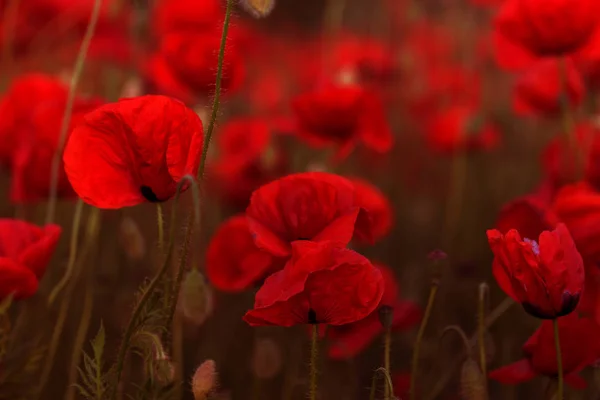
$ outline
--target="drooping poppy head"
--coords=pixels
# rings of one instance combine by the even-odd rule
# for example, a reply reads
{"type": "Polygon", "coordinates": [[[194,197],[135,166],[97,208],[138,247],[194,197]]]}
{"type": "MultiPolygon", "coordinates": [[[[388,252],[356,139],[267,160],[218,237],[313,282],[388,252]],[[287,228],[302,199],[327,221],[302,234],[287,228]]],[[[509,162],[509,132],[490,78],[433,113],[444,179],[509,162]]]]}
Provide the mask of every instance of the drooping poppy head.
{"type": "Polygon", "coordinates": [[[52,224],[41,227],[23,221],[11,219],[0,219],[0,295],[1,299],[13,293],[16,299],[30,297],[37,291],[38,283],[45,271],[57,245],[61,232],[60,226],[52,224]]]}
{"type": "Polygon", "coordinates": [[[374,264],[381,273],[384,284],[384,289],[382,297],[376,310],[361,320],[349,324],[328,328],[327,333],[330,344],[328,352],[329,359],[348,359],[354,357],[361,352],[381,334],[385,331],[381,321],[381,313],[385,307],[385,312],[390,314],[390,327],[394,330],[405,330],[411,328],[420,321],[422,313],[421,309],[416,303],[401,299],[400,294],[400,289],[393,272],[389,267],[379,264],[374,264]]]}
{"type": "Polygon", "coordinates": [[[384,289],[381,274],[366,258],[351,250],[338,247],[332,242],[319,242],[299,241],[293,244],[294,254],[283,270],[277,272],[269,277],[256,295],[254,308],[246,313],[244,320],[252,326],[274,325],[287,327],[300,324],[316,324],[343,325],[357,321],[365,317],[375,310],[380,301],[384,289]]]}
{"type": "Polygon", "coordinates": [[[597,264],[600,260],[600,193],[585,181],[565,186],[556,194],[553,205],[553,210],[557,214],[561,221],[565,223],[569,229],[578,249],[586,261],[586,263],[593,264],[597,264]]]}
{"type": "Polygon", "coordinates": [[[585,275],[583,261],[565,224],[559,223],[554,231],[545,231],[540,234],[538,242],[529,238],[521,239],[519,232],[513,229],[504,234],[497,230],[488,230],[487,234],[490,247],[495,256],[494,261],[495,276],[500,287],[510,296],[523,305],[524,309],[533,316],[544,319],[552,319],[569,314],[575,309],[583,292],[585,275]]]}
{"type": "Polygon", "coordinates": [[[333,241],[343,246],[347,245],[355,234],[369,238],[373,238],[369,214],[357,204],[354,187],[350,181],[338,175],[320,172],[309,172],[289,175],[265,185],[254,192],[246,212],[250,230],[258,247],[263,249],[276,256],[285,257],[290,255],[292,242],[299,240],[324,241],[333,241]]]}
{"type": "Polygon", "coordinates": [[[485,120],[485,117],[478,115],[477,110],[468,105],[455,105],[438,112],[432,116],[426,128],[426,136],[430,147],[435,151],[447,153],[453,153],[457,151],[465,151],[488,150],[495,148],[499,143],[500,139],[500,135],[495,126],[485,120]]]}
{"type": "Polygon", "coordinates": [[[259,249],[255,244],[248,228],[248,223],[245,215],[237,215],[225,221],[218,229],[212,238],[207,250],[206,263],[206,272],[209,279],[214,286],[220,290],[233,292],[246,290],[258,283],[267,276],[283,268],[285,260],[279,259],[264,251],[259,249]]]}
{"type": "Polygon", "coordinates": [[[563,74],[566,74],[566,97],[571,107],[577,107],[584,100],[585,88],[579,72],[575,67],[572,61],[568,60],[545,59],[534,64],[520,76],[514,87],[513,96],[513,107],[516,113],[523,115],[546,116],[554,116],[561,112],[563,106],[565,87],[563,74]],[[561,66],[562,61],[566,64],[561,66]],[[567,70],[561,71],[562,67],[567,70]]]}
{"type": "MultiPolygon", "coordinates": [[[[581,370],[595,362],[600,356],[600,349],[597,338],[600,333],[600,327],[590,318],[580,318],[575,312],[566,316],[558,318],[559,336],[563,367],[566,383],[575,388],[585,388],[586,382],[578,374],[581,370]]],[[[527,341],[523,347],[525,358],[512,364],[497,369],[489,373],[490,378],[505,384],[517,384],[525,382],[539,375],[555,377],[558,373],[553,324],[553,321],[543,321],[541,325],[527,341]]]]}
{"type": "Polygon", "coordinates": [[[562,56],[570,54],[585,46],[592,36],[598,24],[597,16],[600,11],[600,3],[594,0],[582,0],[575,3],[569,0],[505,0],[502,5],[494,21],[494,28],[507,38],[538,57],[555,56],[562,56]]]}
{"type": "Polygon", "coordinates": [[[373,240],[376,241],[386,236],[391,230],[394,216],[391,204],[387,197],[375,186],[369,182],[359,178],[352,178],[351,180],[355,188],[356,203],[362,208],[367,211],[371,219],[373,240]]]}
{"type": "Polygon", "coordinates": [[[174,196],[179,182],[186,174],[195,175],[199,165],[203,139],[202,124],[198,116],[181,102],[164,96],[148,95],[107,104],[86,115],[83,122],[73,130],[64,152],[65,171],[76,193],[87,203],[100,208],[114,209],[149,202],[165,201],[174,196]]]}
{"type": "Polygon", "coordinates": [[[338,158],[344,158],[352,149],[355,143],[359,141],[364,143],[369,148],[380,153],[386,153],[391,149],[393,142],[391,131],[386,119],[385,112],[380,98],[374,93],[356,85],[346,85],[330,84],[297,96],[293,101],[293,107],[299,128],[299,135],[312,145],[317,146],[338,145],[338,158]]]}

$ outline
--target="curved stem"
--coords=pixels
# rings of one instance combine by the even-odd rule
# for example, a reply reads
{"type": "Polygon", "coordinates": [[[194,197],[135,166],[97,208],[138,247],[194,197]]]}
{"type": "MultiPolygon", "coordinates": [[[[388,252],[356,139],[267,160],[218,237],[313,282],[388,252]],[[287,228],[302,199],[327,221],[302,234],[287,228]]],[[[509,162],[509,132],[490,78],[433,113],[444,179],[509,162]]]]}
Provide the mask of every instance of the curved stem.
{"type": "MultiPolygon", "coordinates": [[[[385,370],[389,372],[390,370],[391,339],[391,328],[387,326],[384,338],[384,366],[385,370]]],[[[389,400],[392,394],[389,389],[389,385],[385,384],[384,389],[385,396],[385,400],[389,400]]]]}
{"type": "Polygon", "coordinates": [[[83,71],[88,50],[90,46],[96,27],[99,17],[102,0],[94,0],[94,4],[86,31],[79,50],[73,71],[64,113],[59,134],[57,146],[53,155],[50,174],[50,185],[49,198],[46,215],[46,223],[51,223],[54,219],[55,210],[56,206],[60,163],[67,136],[72,114],[77,87],[83,71]]]}
{"type": "Polygon", "coordinates": [[[370,391],[369,400],[375,400],[376,390],[377,376],[377,372],[376,370],[373,374],[372,378],[370,391]]]}
{"type": "Polygon", "coordinates": [[[563,379],[564,381],[563,373],[562,358],[561,353],[559,332],[558,319],[554,319],[553,322],[554,332],[554,336],[556,355],[557,364],[558,382],[557,396],[557,400],[563,400],[564,396],[564,386],[563,379]]]}
{"type": "Polygon", "coordinates": [[[144,291],[141,297],[136,305],[131,318],[124,333],[117,357],[115,371],[115,380],[111,388],[109,399],[115,399],[120,381],[125,359],[129,349],[131,339],[135,332],[136,324],[146,304],[154,293],[159,284],[169,269],[169,263],[174,245],[175,230],[178,202],[184,184],[188,183],[192,185],[196,184],[194,180],[191,176],[185,176],[178,184],[173,206],[171,212],[168,245],[163,264],[148,286],[144,291]]]}
{"type": "MultiPolygon", "coordinates": [[[[71,285],[67,286],[67,293],[62,299],[57,320],[55,324],[47,354],[46,355],[44,367],[42,371],[37,392],[35,398],[39,399],[48,381],[53,365],[53,363],[67,317],[70,304],[72,303],[72,295],[76,286],[75,283],[78,278],[82,268],[74,268],[74,274],[71,285]]],[[[79,258],[80,264],[84,261],[97,237],[100,209],[93,208],[88,218],[88,233],[79,258]]]]}
{"type": "Polygon", "coordinates": [[[70,278],[72,277],[76,259],[79,235],[79,231],[84,204],[82,200],[78,199],[75,210],[72,227],[69,252],[69,256],[65,273],[61,279],[56,285],[51,292],[48,299],[48,305],[51,306],[54,302],[56,298],[62,290],[67,284],[70,278]]]}
{"type": "Polygon", "coordinates": [[[317,379],[318,347],[318,324],[311,324],[312,331],[311,336],[310,362],[309,369],[309,400],[316,400],[317,394],[317,379]]]}
{"type": "Polygon", "coordinates": [[[227,0],[226,9],[218,58],[215,92],[210,120],[204,140],[200,164],[197,175],[198,180],[202,179],[204,174],[207,156],[210,143],[214,129],[220,106],[220,99],[223,71],[224,59],[230,21],[234,0],[227,0]]]}
{"type": "Polygon", "coordinates": [[[430,318],[438,288],[437,282],[434,282],[431,287],[427,305],[425,311],[420,327],[418,331],[413,351],[412,362],[412,368],[410,381],[410,393],[409,400],[416,400],[416,385],[420,352],[420,348],[421,344],[429,318],[430,318]]]}

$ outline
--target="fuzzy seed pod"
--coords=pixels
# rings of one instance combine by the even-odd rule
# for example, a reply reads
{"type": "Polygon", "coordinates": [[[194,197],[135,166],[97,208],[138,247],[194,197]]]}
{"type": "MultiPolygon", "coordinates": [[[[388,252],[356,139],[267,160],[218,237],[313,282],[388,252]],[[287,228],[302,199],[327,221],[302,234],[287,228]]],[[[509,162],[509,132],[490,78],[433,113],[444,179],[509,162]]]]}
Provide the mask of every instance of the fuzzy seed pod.
{"type": "MultiPolygon", "coordinates": [[[[127,79],[124,84],[122,88],[120,98],[130,98],[140,96],[143,94],[142,83],[141,79],[137,77],[132,77],[127,79]]],[[[113,2],[116,3],[118,2],[113,2]]]]}
{"type": "Polygon", "coordinates": [[[269,15],[275,6],[276,0],[240,0],[241,6],[251,15],[256,18],[263,18],[269,15]]]}
{"type": "Polygon", "coordinates": [[[489,332],[486,332],[484,339],[485,350],[486,356],[486,361],[488,365],[491,364],[494,359],[496,352],[496,348],[495,343],[492,336],[489,332]]]}
{"type": "Polygon", "coordinates": [[[463,364],[461,371],[460,387],[461,393],[461,398],[464,400],[487,400],[488,396],[487,394],[485,381],[481,371],[476,361],[469,357],[463,364]]]}
{"type": "Polygon", "coordinates": [[[158,382],[161,386],[166,386],[170,384],[174,381],[175,369],[173,364],[169,357],[165,356],[165,357],[153,360],[152,367],[152,377],[154,381],[158,382]]]}
{"type": "Polygon", "coordinates": [[[137,261],[141,260],[146,255],[146,245],[145,240],[139,227],[135,221],[130,217],[124,217],[121,222],[119,234],[121,246],[128,258],[137,261]]]}
{"type": "Polygon", "coordinates": [[[197,368],[192,379],[192,390],[195,400],[206,400],[210,394],[214,391],[217,385],[217,376],[216,365],[213,360],[206,360],[197,368]]]}
{"type": "Polygon", "coordinates": [[[193,323],[198,326],[202,324],[212,314],[213,304],[212,289],[207,283],[204,277],[197,269],[194,268],[185,275],[181,288],[180,297],[181,310],[185,319],[193,323]]]}
{"type": "Polygon", "coordinates": [[[251,364],[251,368],[255,376],[260,379],[270,379],[276,376],[280,372],[282,365],[282,356],[280,347],[276,342],[269,338],[256,339],[251,364]]]}

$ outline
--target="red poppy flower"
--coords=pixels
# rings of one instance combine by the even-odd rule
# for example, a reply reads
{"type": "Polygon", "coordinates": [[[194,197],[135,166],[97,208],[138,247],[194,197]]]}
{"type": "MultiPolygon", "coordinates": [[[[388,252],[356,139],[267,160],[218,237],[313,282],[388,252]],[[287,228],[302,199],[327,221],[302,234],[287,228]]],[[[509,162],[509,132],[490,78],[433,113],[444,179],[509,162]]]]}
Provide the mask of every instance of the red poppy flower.
{"type": "Polygon", "coordinates": [[[85,116],[83,123],[74,129],[68,141],[64,154],[65,171],[75,191],[85,202],[100,208],[120,208],[146,202],[164,201],[174,196],[178,183],[184,175],[195,175],[199,165],[203,139],[202,124],[198,116],[181,102],[167,97],[150,95],[123,100],[103,106],[85,116]]]}
{"type": "Polygon", "coordinates": [[[292,257],[284,269],[268,277],[256,295],[254,308],[246,313],[244,320],[251,326],[274,325],[287,327],[300,324],[317,324],[342,325],[358,321],[373,312],[379,303],[384,289],[381,274],[366,258],[351,250],[337,247],[331,242],[318,242],[300,241],[293,244],[294,251],[292,257]]]}
{"type": "Polygon", "coordinates": [[[513,71],[521,71],[531,67],[540,61],[541,59],[532,54],[526,49],[510,40],[503,34],[497,30],[493,30],[491,33],[491,38],[493,46],[493,55],[495,60],[499,67],[506,70],[513,71]]]}
{"type": "Polygon", "coordinates": [[[554,200],[553,209],[562,222],[566,223],[579,250],[587,262],[595,263],[600,261],[600,193],[586,182],[580,182],[575,184],[564,186],[557,194],[554,200]]]}
{"type": "MultiPolygon", "coordinates": [[[[10,200],[14,203],[28,203],[40,201],[46,199],[50,191],[50,172],[55,151],[58,145],[65,105],[66,104],[45,105],[34,107],[32,117],[29,123],[30,134],[22,137],[18,147],[15,151],[11,169],[11,177],[10,200]]],[[[82,100],[74,106],[67,134],[69,135],[75,126],[82,122],[85,114],[100,106],[103,102],[98,99],[82,100]]],[[[61,161],[57,185],[57,194],[59,198],[67,198],[76,196],[66,176],[63,163],[61,161]]]]}
{"type": "Polygon", "coordinates": [[[284,260],[278,259],[256,247],[248,227],[246,215],[237,215],[227,220],[221,225],[212,238],[207,251],[206,266],[207,276],[214,286],[223,291],[242,291],[249,288],[271,274],[283,268],[284,260]]]}
{"type": "Polygon", "coordinates": [[[371,219],[372,229],[372,240],[376,241],[384,237],[390,232],[393,222],[393,209],[387,197],[376,187],[363,179],[355,178],[350,179],[354,185],[356,202],[360,207],[367,211],[371,219]]]}
{"type": "Polygon", "coordinates": [[[523,305],[524,309],[533,316],[544,319],[551,319],[571,313],[577,306],[583,290],[585,275],[583,261],[565,224],[559,223],[554,231],[543,231],[539,237],[539,242],[526,238],[522,240],[519,232],[513,229],[503,235],[497,230],[487,230],[488,241],[495,257],[493,267],[495,277],[500,287],[510,296],[523,305]]]}
{"type": "Polygon", "coordinates": [[[327,334],[331,344],[327,355],[333,359],[346,359],[354,357],[362,351],[379,335],[385,330],[380,320],[379,311],[384,306],[390,308],[393,316],[391,325],[393,330],[406,330],[417,324],[420,320],[422,313],[420,307],[415,303],[400,299],[400,289],[396,281],[393,271],[386,266],[375,264],[381,273],[384,285],[383,295],[376,310],[361,320],[345,325],[328,328],[327,334]]]}
{"type": "Polygon", "coordinates": [[[551,207],[551,199],[541,193],[537,192],[518,198],[508,203],[501,209],[496,223],[496,227],[501,233],[505,234],[514,229],[518,231],[523,237],[530,238],[536,238],[540,236],[543,231],[553,229],[559,221],[551,207]]]}
{"type": "MultiPolygon", "coordinates": [[[[514,87],[513,98],[513,107],[518,114],[525,115],[553,116],[559,114],[562,110],[561,100],[564,92],[564,86],[561,69],[560,61],[555,59],[548,59],[536,63],[521,76],[514,87]]],[[[583,100],[585,89],[580,74],[575,67],[572,61],[566,60],[567,71],[567,96],[571,107],[577,107],[583,100]]]]}
{"type": "Polygon", "coordinates": [[[220,21],[223,19],[224,13],[223,5],[217,0],[160,0],[152,10],[151,19],[151,24],[153,28],[153,33],[160,37],[175,32],[189,31],[193,32],[214,30],[218,26],[222,25],[220,21]]]}
{"type": "Polygon", "coordinates": [[[254,192],[246,213],[249,219],[249,226],[258,247],[264,249],[277,256],[284,257],[290,255],[291,243],[297,240],[333,241],[343,246],[347,245],[355,234],[369,238],[373,237],[368,214],[360,208],[356,201],[354,187],[350,181],[337,175],[319,172],[308,172],[289,175],[263,186],[254,192]]]}
{"type": "Polygon", "coordinates": [[[537,56],[562,56],[575,52],[584,46],[590,39],[599,22],[596,17],[600,12],[600,3],[594,0],[582,0],[575,3],[569,0],[505,0],[494,21],[494,26],[496,30],[510,40],[537,56]]]}
{"type": "MultiPolygon", "coordinates": [[[[600,333],[600,327],[589,318],[581,318],[575,313],[558,319],[560,344],[562,357],[563,371],[566,383],[575,388],[585,388],[587,384],[577,373],[597,360],[600,356],[600,347],[597,338],[600,333]]],[[[525,358],[512,364],[494,370],[489,373],[489,377],[504,384],[519,384],[530,380],[537,376],[542,375],[553,378],[558,375],[553,325],[553,321],[543,321],[541,325],[527,341],[523,347],[525,358]]]]}
{"type": "Polygon", "coordinates": [[[369,148],[381,153],[387,152],[391,149],[393,140],[390,128],[386,120],[384,108],[380,98],[374,93],[359,86],[337,85],[331,84],[295,97],[293,101],[293,106],[299,127],[299,134],[311,144],[317,146],[330,145],[334,144],[339,146],[337,158],[343,158],[350,152],[357,141],[361,141],[369,148]]]}
{"type": "MultiPolygon", "coordinates": [[[[215,63],[221,39],[220,33],[206,32],[177,32],[161,37],[159,50],[153,57],[149,66],[149,73],[147,77],[158,90],[165,90],[172,91],[173,86],[183,86],[197,97],[205,97],[213,92],[216,73],[215,63]],[[153,75],[157,72],[162,72],[162,74],[153,75]]],[[[225,59],[222,86],[223,92],[230,92],[238,88],[242,82],[244,71],[244,66],[235,41],[229,40],[225,59]]]]}
{"type": "Polygon", "coordinates": [[[477,111],[471,107],[466,105],[454,105],[433,115],[427,127],[426,133],[428,142],[432,149],[441,152],[450,153],[458,151],[489,150],[497,146],[500,140],[500,135],[494,126],[490,123],[485,121],[483,116],[477,115],[477,111]]]}
{"type": "MultiPolygon", "coordinates": [[[[565,141],[564,134],[556,137],[547,144],[543,151],[541,161],[545,174],[555,187],[559,188],[565,184],[571,182],[577,174],[573,152],[570,144],[565,141]]],[[[594,139],[594,128],[586,123],[581,123],[576,126],[574,132],[579,147],[585,151],[584,147],[586,147],[593,142],[600,142],[594,139]]],[[[586,165],[586,171],[593,175],[595,172],[592,165],[586,165]]],[[[589,160],[593,163],[593,159],[589,156],[589,160]]]]}
{"type": "Polygon", "coordinates": [[[394,391],[394,395],[400,399],[408,398],[410,393],[411,375],[407,372],[403,372],[401,373],[397,373],[392,376],[392,379],[394,391]]]}
{"type": "Polygon", "coordinates": [[[17,299],[31,297],[37,290],[39,280],[43,275],[57,245],[61,232],[60,226],[51,224],[41,228],[32,224],[22,221],[10,219],[0,219],[0,299],[13,293],[17,299]]]}
{"type": "Polygon", "coordinates": [[[22,139],[32,134],[31,123],[34,110],[46,107],[55,107],[66,102],[67,89],[61,81],[54,77],[42,74],[26,74],[14,79],[0,102],[0,163],[6,166],[11,165],[14,154],[22,139]]]}
{"type": "Polygon", "coordinates": [[[218,158],[211,166],[210,171],[213,183],[215,187],[226,202],[243,209],[247,207],[252,192],[262,185],[267,183],[283,175],[287,170],[287,159],[283,151],[274,143],[269,125],[265,119],[242,118],[226,122],[217,136],[216,146],[219,154],[218,158]]]}

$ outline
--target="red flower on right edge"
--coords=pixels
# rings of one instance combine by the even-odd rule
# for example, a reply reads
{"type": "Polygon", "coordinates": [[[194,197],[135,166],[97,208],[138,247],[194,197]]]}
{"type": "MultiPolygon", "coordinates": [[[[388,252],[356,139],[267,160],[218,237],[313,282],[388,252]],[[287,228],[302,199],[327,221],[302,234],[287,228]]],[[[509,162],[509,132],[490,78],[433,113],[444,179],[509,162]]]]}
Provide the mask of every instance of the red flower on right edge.
{"type": "MultiPolygon", "coordinates": [[[[600,334],[600,327],[590,318],[580,318],[576,313],[572,313],[567,316],[558,318],[559,336],[565,382],[574,388],[583,388],[587,385],[584,379],[578,375],[581,370],[595,362],[600,356],[600,343],[597,339],[600,334]]],[[[513,363],[499,368],[490,372],[489,377],[504,384],[519,384],[530,380],[539,375],[543,375],[553,378],[558,375],[557,360],[554,340],[553,321],[543,321],[541,325],[527,341],[523,347],[525,358],[513,363]]]]}
{"type": "Polygon", "coordinates": [[[368,259],[351,250],[339,247],[334,242],[323,242],[297,241],[292,244],[293,252],[292,257],[283,270],[275,273],[268,278],[256,295],[254,308],[246,313],[244,320],[252,326],[265,326],[272,325],[288,327],[301,324],[314,324],[343,325],[363,319],[373,312],[379,304],[384,291],[384,284],[380,271],[371,264],[368,259]]]}
{"type": "Polygon", "coordinates": [[[544,319],[552,319],[569,314],[576,308],[583,291],[585,277],[583,261],[565,224],[559,223],[554,231],[543,231],[539,237],[539,243],[528,238],[522,239],[518,231],[513,229],[504,234],[497,230],[489,230],[487,234],[490,247],[495,256],[493,264],[493,273],[499,285],[507,294],[520,303],[527,312],[536,317],[544,319]]]}

